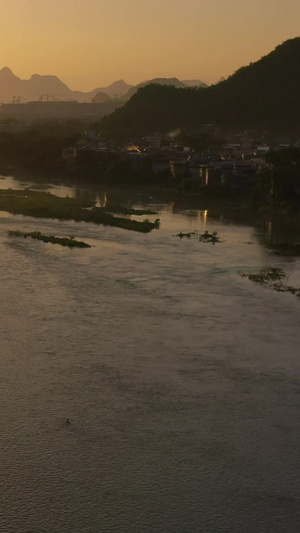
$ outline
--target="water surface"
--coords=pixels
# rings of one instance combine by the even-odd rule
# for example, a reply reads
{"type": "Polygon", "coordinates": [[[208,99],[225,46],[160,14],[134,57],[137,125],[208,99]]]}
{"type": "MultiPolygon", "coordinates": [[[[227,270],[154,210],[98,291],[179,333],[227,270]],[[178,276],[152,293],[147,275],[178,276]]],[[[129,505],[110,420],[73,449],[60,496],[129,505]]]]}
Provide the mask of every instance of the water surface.
{"type": "MultiPolygon", "coordinates": [[[[264,244],[272,229],[266,224],[255,226],[235,224],[223,215],[211,217],[209,210],[184,209],[149,198],[148,206],[158,210],[162,228],[145,235],[116,228],[0,214],[0,289],[1,309],[0,332],[0,395],[1,491],[0,530],[6,533],[143,532],[297,532],[300,526],[299,379],[300,301],[290,294],[279,293],[240,277],[240,271],[256,271],[267,266],[283,268],[292,284],[300,286],[299,259],[273,256],[264,244]],[[7,229],[38,230],[46,234],[73,235],[93,245],[91,249],[77,250],[8,236],[7,229]],[[217,231],[224,242],[215,246],[173,236],[179,232],[199,231],[217,231]]],[[[5,185],[20,187],[18,183],[2,179],[1,188],[5,185]]],[[[146,203],[136,200],[136,207],[146,203]]],[[[106,202],[100,193],[98,201],[106,202]]]]}

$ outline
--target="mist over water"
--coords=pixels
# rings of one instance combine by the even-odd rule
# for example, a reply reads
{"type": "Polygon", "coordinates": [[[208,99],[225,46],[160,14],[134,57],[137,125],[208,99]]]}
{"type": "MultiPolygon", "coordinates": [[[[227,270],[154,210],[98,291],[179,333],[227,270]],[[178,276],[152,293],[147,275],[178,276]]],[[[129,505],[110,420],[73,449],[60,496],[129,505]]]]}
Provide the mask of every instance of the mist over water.
{"type": "MultiPolygon", "coordinates": [[[[0,213],[0,293],[1,309],[0,332],[0,483],[1,489],[0,530],[8,533],[139,532],[296,532],[300,527],[299,380],[300,302],[296,297],[257,285],[239,275],[242,271],[256,271],[266,266],[284,268],[292,285],[300,286],[299,260],[274,256],[261,244],[263,232],[249,226],[211,217],[209,211],[186,210],[176,211],[173,206],[149,200],[149,206],[160,213],[161,229],[145,234],[90,224],[31,218],[0,213]],[[73,235],[94,246],[89,250],[73,249],[7,236],[8,229],[38,230],[46,234],[73,235]],[[223,242],[215,245],[176,237],[177,232],[217,230],[223,242]]],[[[3,179],[0,187],[11,186],[16,182],[3,179]]],[[[105,202],[104,195],[99,195],[98,202],[105,202]]]]}

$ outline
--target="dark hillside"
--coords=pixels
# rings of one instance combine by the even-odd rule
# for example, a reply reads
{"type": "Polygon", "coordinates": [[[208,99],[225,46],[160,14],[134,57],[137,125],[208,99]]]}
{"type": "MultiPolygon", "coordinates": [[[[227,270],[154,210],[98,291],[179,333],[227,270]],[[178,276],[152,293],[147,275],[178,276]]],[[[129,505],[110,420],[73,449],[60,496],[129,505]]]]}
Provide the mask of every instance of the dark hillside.
{"type": "Polygon", "coordinates": [[[171,86],[149,85],[139,90],[125,106],[115,111],[112,115],[104,118],[101,124],[104,132],[111,133],[118,131],[139,132],[154,130],[162,130],[167,131],[173,128],[193,126],[202,123],[211,123],[257,127],[293,127],[299,123],[300,115],[300,37],[285,42],[268,55],[256,62],[240,69],[228,79],[214,86],[206,88],[176,88],[171,86]]]}
{"type": "Polygon", "coordinates": [[[288,41],[277,47],[274,51],[257,62],[251,64],[247,67],[243,67],[228,79],[209,89],[210,101],[214,107],[211,111],[220,122],[247,123],[254,123],[259,126],[260,123],[277,122],[289,124],[299,119],[300,103],[300,37],[288,41]]]}

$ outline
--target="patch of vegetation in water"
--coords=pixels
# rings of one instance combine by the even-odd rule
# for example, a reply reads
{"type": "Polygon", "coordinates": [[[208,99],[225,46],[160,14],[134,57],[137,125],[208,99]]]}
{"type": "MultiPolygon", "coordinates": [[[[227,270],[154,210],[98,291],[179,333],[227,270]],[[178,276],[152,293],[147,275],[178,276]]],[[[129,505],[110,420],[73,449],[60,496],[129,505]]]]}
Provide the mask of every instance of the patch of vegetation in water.
{"type": "Polygon", "coordinates": [[[191,237],[197,235],[197,233],[195,232],[183,233],[181,232],[175,235],[175,236],[180,238],[180,239],[185,237],[189,239],[191,239],[191,237]]]}
{"type": "Polygon", "coordinates": [[[285,285],[278,283],[279,284],[274,284],[273,287],[276,291],[281,292],[288,292],[300,298],[300,288],[292,287],[294,286],[285,285]]]}
{"type": "Polygon", "coordinates": [[[211,233],[210,233],[207,231],[204,232],[204,233],[199,236],[199,241],[209,243],[213,243],[213,244],[222,242],[221,240],[218,236],[216,231],[211,233]]]}
{"type": "Polygon", "coordinates": [[[47,236],[38,231],[30,232],[22,232],[19,230],[9,230],[8,233],[11,236],[15,237],[30,238],[41,241],[45,243],[60,244],[58,245],[66,246],[72,248],[76,247],[83,248],[90,248],[92,246],[82,241],[77,241],[73,236],[65,237],[47,236]]]}
{"type": "Polygon", "coordinates": [[[41,218],[47,218],[63,220],[73,220],[77,222],[91,222],[98,224],[107,225],[140,232],[147,233],[159,228],[160,222],[157,218],[155,222],[151,222],[147,219],[143,221],[133,220],[119,217],[115,217],[109,212],[94,206],[94,202],[80,199],[65,197],[63,198],[55,196],[47,192],[28,190],[0,190],[0,210],[6,211],[15,214],[41,218]]]}
{"type": "Polygon", "coordinates": [[[248,279],[257,283],[266,283],[272,281],[277,281],[282,279],[286,277],[286,276],[283,270],[278,268],[268,268],[266,269],[262,269],[257,273],[244,273],[240,274],[244,277],[247,277],[248,279]]]}
{"type": "Polygon", "coordinates": [[[210,232],[206,231],[204,233],[199,235],[199,233],[197,232],[191,232],[185,233],[181,232],[175,235],[175,236],[181,238],[179,239],[186,238],[191,239],[193,236],[193,238],[197,238],[200,242],[212,243],[213,244],[223,242],[219,237],[218,238],[217,232],[208,233],[210,232]]]}
{"type": "Polygon", "coordinates": [[[300,288],[298,288],[288,285],[282,281],[287,277],[285,273],[282,269],[278,268],[268,268],[262,269],[256,273],[240,273],[242,277],[245,277],[250,280],[256,283],[263,284],[268,286],[279,292],[288,292],[300,298],[300,288]]]}

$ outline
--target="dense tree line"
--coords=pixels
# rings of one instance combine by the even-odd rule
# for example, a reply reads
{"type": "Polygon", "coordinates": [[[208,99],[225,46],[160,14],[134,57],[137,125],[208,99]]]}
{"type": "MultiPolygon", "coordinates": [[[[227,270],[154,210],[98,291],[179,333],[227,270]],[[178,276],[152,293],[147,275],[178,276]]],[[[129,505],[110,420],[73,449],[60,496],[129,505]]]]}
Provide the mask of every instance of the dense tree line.
{"type": "Polygon", "coordinates": [[[63,148],[73,146],[84,130],[84,125],[79,121],[71,121],[63,122],[56,121],[37,124],[25,129],[6,131],[0,132],[0,166],[2,170],[7,167],[12,166],[25,170],[33,171],[58,169],[62,167],[61,157],[63,148]]]}
{"type": "Polygon", "coordinates": [[[300,148],[292,146],[283,149],[270,152],[265,156],[268,166],[257,175],[256,186],[254,193],[254,197],[259,203],[273,207],[291,206],[300,208],[300,148]]]}

